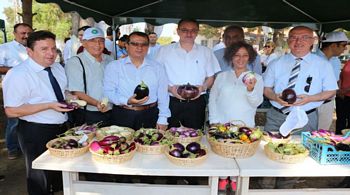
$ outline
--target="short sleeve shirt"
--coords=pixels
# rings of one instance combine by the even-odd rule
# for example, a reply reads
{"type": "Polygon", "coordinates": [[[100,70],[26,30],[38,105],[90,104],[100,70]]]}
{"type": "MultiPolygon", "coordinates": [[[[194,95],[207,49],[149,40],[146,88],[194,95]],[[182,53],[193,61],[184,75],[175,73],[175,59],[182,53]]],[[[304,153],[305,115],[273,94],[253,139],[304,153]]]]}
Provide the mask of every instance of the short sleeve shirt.
{"type": "Polygon", "coordinates": [[[188,52],[182,48],[181,49],[180,43],[174,43],[160,48],[156,56],[156,61],[157,61],[164,65],[166,73],[168,77],[170,86],[177,85],[181,85],[189,83],[193,85],[202,85],[207,77],[213,76],[216,73],[220,71],[220,67],[218,62],[212,51],[208,48],[200,45],[194,44],[192,50],[188,52]]]}
{"type": "MultiPolygon", "coordinates": [[[[310,53],[302,58],[300,71],[297,78],[296,84],[294,88],[297,95],[305,94],[310,95],[314,95],[323,92],[323,91],[336,90],[338,89],[337,83],[334,74],[328,74],[333,72],[331,64],[325,60],[314,54],[310,53]],[[308,77],[312,78],[308,93],[304,88],[308,85],[307,81],[308,77]]],[[[276,94],[280,94],[283,90],[287,88],[290,75],[292,69],[295,64],[296,57],[291,54],[286,54],[275,60],[270,63],[264,75],[264,86],[267,87],[272,88],[276,94]]],[[[306,111],[311,109],[319,107],[324,101],[318,101],[316,102],[310,102],[300,107],[306,111]]],[[[283,106],[274,101],[270,101],[272,105],[278,108],[282,108],[283,106]]]]}

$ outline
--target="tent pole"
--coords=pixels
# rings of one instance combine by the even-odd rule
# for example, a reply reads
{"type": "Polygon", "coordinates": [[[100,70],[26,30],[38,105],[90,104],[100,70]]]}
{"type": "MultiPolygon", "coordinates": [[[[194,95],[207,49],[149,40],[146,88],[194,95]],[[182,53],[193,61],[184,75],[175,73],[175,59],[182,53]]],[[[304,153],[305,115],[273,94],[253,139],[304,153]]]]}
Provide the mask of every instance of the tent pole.
{"type": "Polygon", "coordinates": [[[303,14],[313,20],[318,23],[320,23],[320,21],[310,15],[297,7],[292,4],[286,0],[283,0],[283,2],[287,4],[291,7],[303,14]]]}

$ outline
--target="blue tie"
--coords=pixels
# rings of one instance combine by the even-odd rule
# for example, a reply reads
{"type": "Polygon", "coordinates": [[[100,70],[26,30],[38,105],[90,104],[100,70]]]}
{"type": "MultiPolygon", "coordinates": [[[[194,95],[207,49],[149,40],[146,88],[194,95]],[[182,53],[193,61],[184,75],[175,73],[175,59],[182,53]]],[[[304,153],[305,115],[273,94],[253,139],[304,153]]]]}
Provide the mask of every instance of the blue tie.
{"type": "Polygon", "coordinates": [[[48,72],[49,79],[53,89],[58,102],[63,102],[64,100],[64,98],[60,87],[59,84],[56,79],[52,73],[51,68],[49,67],[45,68],[44,70],[48,72]]]}

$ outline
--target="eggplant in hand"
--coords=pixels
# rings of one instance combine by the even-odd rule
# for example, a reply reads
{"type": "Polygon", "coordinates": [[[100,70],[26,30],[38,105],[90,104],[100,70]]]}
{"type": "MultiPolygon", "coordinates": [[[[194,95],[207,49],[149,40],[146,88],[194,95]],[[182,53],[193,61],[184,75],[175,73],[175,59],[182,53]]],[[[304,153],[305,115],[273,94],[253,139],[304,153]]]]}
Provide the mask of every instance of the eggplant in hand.
{"type": "Polygon", "coordinates": [[[134,94],[136,94],[136,97],[134,97],[138,100],[139,100],[149,95],[149,89],[147,85],[142,81],[141,84],[137,85],[134,91],[134,94]]]}

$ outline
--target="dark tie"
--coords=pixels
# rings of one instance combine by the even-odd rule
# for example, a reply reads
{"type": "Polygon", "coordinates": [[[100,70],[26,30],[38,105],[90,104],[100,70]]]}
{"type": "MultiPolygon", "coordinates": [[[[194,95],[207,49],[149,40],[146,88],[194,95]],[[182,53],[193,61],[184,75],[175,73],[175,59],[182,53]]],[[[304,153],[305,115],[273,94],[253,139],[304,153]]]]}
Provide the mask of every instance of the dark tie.
{"type": "Polygon", "coordinates": [[[56,79],[52,73],[51,68],[49,67],[45,68],[44,70],[48,72],[49,79],[53,89],[56,97],[58,101],[59,102],[63,102],[64,100],[64,98],[60,87],[59,84],[56,79]]]}
{"type": "MultiPolygon", "coordinates": [[[[290,88],[293,89],[295,86],[299,72],[300,72],[300,67],[302,59],[303,58],[297,58],[295,59],[296,61],[294,65],[290,74],[290,76],[288,82],[288,87],[286,88],[290,88]]],[[[281,111],[285,114],[289,112],[290,111],[288,106],[284,106],[286,107],[281,108],[281,111]]]]}

